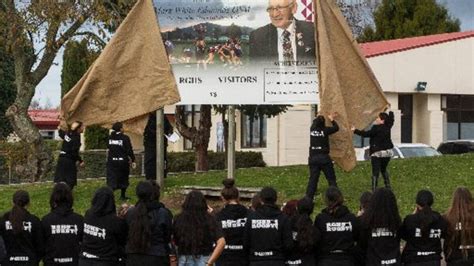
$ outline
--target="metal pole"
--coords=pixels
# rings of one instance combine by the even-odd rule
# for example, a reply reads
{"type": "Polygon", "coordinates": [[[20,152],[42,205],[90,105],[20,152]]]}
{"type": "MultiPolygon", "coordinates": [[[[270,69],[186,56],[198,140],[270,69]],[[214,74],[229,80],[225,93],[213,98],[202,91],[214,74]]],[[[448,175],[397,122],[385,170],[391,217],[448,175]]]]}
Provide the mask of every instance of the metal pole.
{"type": "Polygon", "coordinates": [[[163,188],[164,182],[164,152],[166,152],[164,149],[164,112],[163,108],[156,110],[156,154],[156,172],[157,182],[161,188],[163,188]]]}
{"type": "Polygon", "coordinates": [[[232,179],[236,178],[235,177],[235,145],[236,135],[235,114],[235,106],[233,105],[229,105],[228,108],[228,118],[229,122],[228,135],[227,157],[228,165],[227,178],[232,179]]]}

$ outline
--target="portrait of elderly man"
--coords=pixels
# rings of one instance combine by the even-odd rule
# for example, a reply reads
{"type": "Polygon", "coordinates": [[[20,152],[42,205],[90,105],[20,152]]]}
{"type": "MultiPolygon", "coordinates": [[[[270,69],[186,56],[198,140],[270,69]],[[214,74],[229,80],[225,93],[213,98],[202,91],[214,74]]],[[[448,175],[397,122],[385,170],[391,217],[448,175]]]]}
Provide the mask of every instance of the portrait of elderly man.
{"type": "Polygon", "coordinates": [[[269,16],[271,23],[252,31],[250,35],[250,59],[253,61],[270,61],[274,62],[279,61],[315,61],[315,51],[314,28],[313,23],[304,21],[297,20],[294,16],[298,9],[296,0],[269,0],[268,5],[266,10],[269,16]]]}

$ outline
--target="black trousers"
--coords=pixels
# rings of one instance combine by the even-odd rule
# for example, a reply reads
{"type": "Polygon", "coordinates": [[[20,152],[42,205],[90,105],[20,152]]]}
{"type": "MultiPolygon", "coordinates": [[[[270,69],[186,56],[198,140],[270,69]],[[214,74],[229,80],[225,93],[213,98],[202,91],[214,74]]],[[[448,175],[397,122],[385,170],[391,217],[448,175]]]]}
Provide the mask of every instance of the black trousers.
{"type": "Polygon", "coordinates": [[[76,161],[68,157],[63,156],[59,156],[57,164],[56,169],[54,180],[55,183],[64,182],[71,188],[71,190],[76,186],[77,182],[77,170],[76,161]]]}
{"type": "Polygon", "coordinates": [[[333,164],[331,158],[326,154],[319,154],[310,156],[309,160],[310,176],[307,187],[306,192],[306,196],[311,199],[314,199],[314,196],[317,190],[320,175],[322,170],[326,178],[329,186],[337,186],[336,178],[333,164]]]}
{"type": "Polygon", "coordinates": [[[390,157],[379,157],[371,156],[372,174],[372,190],[376,190],[378,183],[378,179],[381,172],[384,179],[385,186],[386,188],[390,188],[390,180],[389,175],[387,169],[390,159],[390,157]]]}

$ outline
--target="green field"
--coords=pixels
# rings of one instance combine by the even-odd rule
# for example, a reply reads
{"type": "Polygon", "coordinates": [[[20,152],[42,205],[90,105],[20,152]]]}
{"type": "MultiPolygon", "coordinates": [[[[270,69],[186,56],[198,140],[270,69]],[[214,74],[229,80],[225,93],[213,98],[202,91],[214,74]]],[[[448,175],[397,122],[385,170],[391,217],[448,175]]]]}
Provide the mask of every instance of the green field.
{"type": "MultiPolygon", "coordinates": [[[[474,191],[474,154],[446,156],[427,158],[403,159],[392,160],[389,166],[394,191],[397,197],[402,217],[411,213],[414,207],[414,199],[418,190],[423,189],[429,189],[435,194],[435,200],[434,209],[443,212],[448,208],[452,193],[457,186],[465,186],[474,191]]],[[[288,166],[286,167],[274,167],[243,169],[237,170],[236,180],[237,186],[248,187],[260,187],[269,185],[275,187],[279,193],[279,203],[292,199],[298,199],[304,194],[308,177],[308,166],[288,166]]],[[[167,178],[162,199],[174,212],[178,211],[183,198],[179,191],[183,185],[220,186],[222,180],[226,175],[226,171],[214,171],[208,173],[171,175],[167,178]]],[[[352,211],[356,212],[358,208],[358,199],[361,193],[370,188],[370,162],[360,162],[352,172],[348,173],[336,170],[338,184],[345,196],[346,203],[352,211]]],[[[0,186],[0,213],[6,212],[11,206],[11,198],[14,191],[21,188],[30,192],[31,200],[30,212],[41,217],[49,211],[49,194],[52,187],[51,183],[0,186]]],[[[75,210],[79,213],[83,214],[89,206],[94,191],[99,187],[105,184],[105,180],[97,180],[87,181],[80,181],[74,192],[75,200],[75,210]]],[[[316,213],[322,208],[321,192],[326,189],[327,183],[323,175],[320,180],[316,204],[316,213]]],[[[134,186],[141,179],[132,177],[129,195],[134,194],[134,186]]],[[[132,204],[136,199],[131,199],[132,204]]]]}

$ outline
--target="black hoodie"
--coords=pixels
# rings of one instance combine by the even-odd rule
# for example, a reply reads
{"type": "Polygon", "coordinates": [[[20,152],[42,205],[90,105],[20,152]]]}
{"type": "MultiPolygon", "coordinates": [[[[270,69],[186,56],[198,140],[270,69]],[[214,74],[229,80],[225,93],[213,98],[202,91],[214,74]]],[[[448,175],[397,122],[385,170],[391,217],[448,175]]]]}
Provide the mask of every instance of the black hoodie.
{"type": "Polygon", "coordinates": [[[133,150],[130,139],[128,136],[120,132],[113,131],[110,135],[108,141],[108,162],[123,162],[127,164],[129,163],[129,160],[134,163],[135,159],[133,150]]]}
{"type": "Polygon", "coordinates": [[[245,229],[248,213],[248,209],[244,206],[240,204],[227,204],[216,216],[216,220],[220,223],[223,231],[226,242],[225,248],[223,252],[219,258],[219,262],[232,261],[239,261],[246,260],[246,253],[243,245],[245,229]]]}
{"type": "Polygon", "coordinates": [[[4,241],[2,236],[0,236],[0,264],[1,266],[1,262],[6,258],[6,249],[4,241]]]}
{"type": "Polygon", "coordinates": [[[369,228],[366,224],[361,223],[359,240],[358,244],[365,256],[366,266],[379,265],[401,265],[400,244],[400,239],[398,229],[395,233],[387,228],[369,228]]]}
{"type": "Polygon", "coordinates": [[[46,265],[64,264],[71,265],[77,265],[80,248],[80,242],[82,242],[84,220],[81,215],[74,213],[72,209],[65,207],[58,207],[53,209],[50,213],[43,217],[42,222],[45,246],[45,255],[43,260],[46,265]]]}
{"type": "Polygon", "coordinates": [[[82,159],[79,154],[79,150],[81,146],[81,138],[80,134],[74,131],[66,132],[62,130],[59,130],[59,135],[63,140],[62,146],[61,148],[60,155],[58,156],[68,158],[74,161],[77,161],[82,162],[82,159]]]}
{"type": "MultiPolygon", "coordinates": [[[[170,253],[170,246],[172,230],[172,215],[170,211],[161,203],[157,201],[152,202],[147,204],[148,216],[150,220],[149,222],[151,229],[151,241],[150,248],[146,255],[155,256],[168,256],[170,253]]],[[[132,208],[132,209],[128,211],[126,218],[127,223],[130,227],[137,210],[136,208],[132,208]]],[[[135,254],[140,253],[131,249],[130,246],[127,246],[127,254],[135,254]]]]}
{"type": "Polygon", "coordinates": [[[255,261],[284,261],[287,253],[293,248],[293,244],[290,220],[283,214],[277,206],[265,204],[254,212],[250,212],[247,220],[245,234],[244,246],[248,252],[250,262],[255,261]]]}
{"type": "Polygon", "coordinates": [[[317,254],[320,259],[342,259],[346,260],[348,259],[353,260],[353,254],[355,243],[358,239],[359,231],[359,223],[354,215],[350,212],[346,206],[340,205],[332,214],[330,209],[328,208],[323,209],[321,213],[315,218],[315,226],[320,234],[317,245],[317,254]]]}
{"type": "Polygon", "coordinates": [[[24,230],[18,234],[13,233],[11,222],[8,219],[10,212],[7,212],[0,220],[0,234],[3,238],[7,249],[7,256],[2,265],[15,265],[19,262],[27,262],[33,264],[38,263],[42,257],[44,249],[43,238],[41,223],[38,217],[34,216],[27,211],[23,223],[24,230]]]}
{"type": "MultiPolygon", "coordinates": [[[[294,244],[292,249],[287,255],[285,263],[287,265],[293,265],[312,266],[316,265],[315,255],[315,251],[316,243],[318,240],[319,234],[316,227],[314,227],[310,217],[307,215],[298,214],[291,217],[290,220],[292,231],[292,237],[294,244]],[[313,230],[313,244],[314,245],[302,248],[300,245],[298,232],[301,230],[298,226],[300,219],[306,219],[306,222],[310,225],[313,230]]],[[[312,232],[306,231],[307,234],[312,232]]]]}
{"type": "Polygon", "coordinates": [[[441,245],[441,238],[445,239],[446,237],[447,224],[443,217],[438,213],[433,211],[431,214],[432,216],[432,221],[428,228],[427,236],[421,233],[421,214],[419,213],[409,215],[404,219],[400,233],[401,238],[405,240],[406,244],[402,254],[402,261],[405,263],[414,263],[432,261],[441,261],[441,254],[442,250],[441,245]]]}
{"type": "Polygon", "coordinates": [[[84,220],[84,231],[80,257],[88,259],[111,261],[120,261],[123,254],[127,238],[127,225],[125,220],[119,218],[116,214],[113,192],[108,188],[101,188],[95,193],[92,203],[92,207],[86,213],[84,220]]]}

